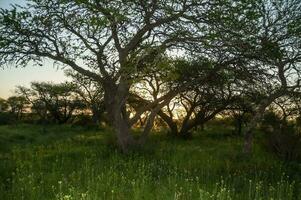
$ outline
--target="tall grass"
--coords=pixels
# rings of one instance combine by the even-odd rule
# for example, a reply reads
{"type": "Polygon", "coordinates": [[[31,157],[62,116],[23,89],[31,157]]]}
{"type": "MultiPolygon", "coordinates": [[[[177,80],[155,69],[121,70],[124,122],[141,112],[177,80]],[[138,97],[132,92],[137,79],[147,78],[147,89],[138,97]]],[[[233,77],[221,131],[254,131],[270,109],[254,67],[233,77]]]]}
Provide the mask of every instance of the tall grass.
{"type": "Polygon", "coordinates": [[[47,133],[42,133],[39,126],[32,126],[24,125],[20,127],[0,127],[0,136],[8,138],[17,133],[24,136],[23,140],[32,135],[36,138],[29,143],[13,141],[16,145],[12,148],[12,140],[6,151],[2,151],[0,159],[1,180],[0,189],[0,199],[40,199],[57,199],[61,200],[74,199],[152,199],[216,199],[221,200],[236,199],[240,200],[249,199],[301,199],[300,190],[300,175],[296,172],[257,146],[253,155],[248,157],[240,153],[242,142],[240,138],[230,137],[211,137],[210,132],[188,141],[172,140],[162,135],[154,135],[143,150],[124,155],[115,149],[113,145],[108,145],[107,131],[87,130],[82,128],[62,127],[48,127],[47,133]]]}

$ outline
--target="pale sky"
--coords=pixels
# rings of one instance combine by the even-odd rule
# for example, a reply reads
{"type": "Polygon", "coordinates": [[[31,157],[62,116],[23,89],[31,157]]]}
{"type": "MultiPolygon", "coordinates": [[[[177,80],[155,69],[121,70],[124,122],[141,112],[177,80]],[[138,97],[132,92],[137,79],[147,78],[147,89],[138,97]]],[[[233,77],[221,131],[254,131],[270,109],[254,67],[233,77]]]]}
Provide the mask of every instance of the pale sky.
{"type": "MultiPolygon", "coordinates": [[[[25,68],[13,66],[5,67],[4,69],[0,68],[0,98],[6,98],[12,95],[16,85],[30,86],[30,82],[35,81],[51,81],[56,83],[64,81],[68,79],[64,76],[63,70],[55,68],[52,63],[48,61],[42,67],[34,66],[30,64],[25,68]]],[[[25,0],[0,0],[0,8],[9,8],[10,3],[16,3],[21,5],[25,3],[25,0]]]]}

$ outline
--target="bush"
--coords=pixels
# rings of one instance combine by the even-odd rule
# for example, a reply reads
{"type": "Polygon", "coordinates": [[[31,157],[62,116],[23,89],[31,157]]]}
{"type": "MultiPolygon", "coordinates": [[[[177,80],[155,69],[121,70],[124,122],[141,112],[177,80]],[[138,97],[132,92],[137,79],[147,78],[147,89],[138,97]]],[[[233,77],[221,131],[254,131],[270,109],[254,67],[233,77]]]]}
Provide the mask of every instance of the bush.
{"type": "Polygon", "coordinates": [[[13,114],[4,112],[2,113],[0,113],[0,125],[4,125],[11,124],[15,121],[15,116],[14,118],[13,114]]]}
{"type": "Polygon", "coordinates": [[[271,114],[273,113],[268,113],[265,117],[262,124],[262,129],[265,134],[265,139],[264,144],[266,148],[276,154],[277,156],[286,161],[301,161],[301,135],[294,123],[290,123],[285,120],[280,120],[278,116],[271,114]]]}
{"type": "Polygon", "coordinates": [[[72,124],[78,126],[85,126],[89,125],[90,126],[95,124],[93,122],[91,116],[82,114],[79,115],[77,115],[74,120],[72,124]]]}
{"type": "Polygon", "coordinates": [[[271,133],[266,133],[266,139],[267,145],[269,148],[271,150],[278,155],[278,156],[286,161],[290,161],[301,160],[301,135],[296,133],[295,132],[288,129],[287,131],[275,131],[271,133]]]}

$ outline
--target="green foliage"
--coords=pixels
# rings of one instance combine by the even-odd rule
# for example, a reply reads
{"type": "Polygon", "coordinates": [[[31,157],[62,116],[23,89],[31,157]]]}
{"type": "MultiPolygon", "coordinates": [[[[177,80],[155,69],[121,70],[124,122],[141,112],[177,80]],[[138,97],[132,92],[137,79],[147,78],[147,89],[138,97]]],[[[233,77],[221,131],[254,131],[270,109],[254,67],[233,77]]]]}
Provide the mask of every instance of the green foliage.
{"type": "MultiPolygon", "coordinates": [[[[0,8],[0,66],[15,63],[19,66],[25,66],[30,62],[41,64],[44,58],[52,60],[61,66],[67,66],[102,85],[105,92],[107,112],[113,125],[124,124],[129,130],[138,118],[151,110],[150,119],[159,107],[146,102],[150,106],[144,106],[133,120],[128,120],[126,116],[131,116],[127,109],[129,101],[130,90],[136,82],[136,78],[140,80],[156,70],[164,73],[163,77],[170,81],[166,84],[167,92],[171,91],[170,96],[164,95],[158,101],[162,107],[168,104],[170,99],[185,89],[189,90],[199,84],[210,90],[212,85],[225,86],[229,80],[241,87],[228,93],[239,93],[246,88],[254,90],[264,98],[255,100],[261,104],[258,108],[264,107],[265,101],[283,95],[284,91],[293,92],[300,87],[300,71],[299,67],[301,54],[300,47],[300,1],[294,0],[240,0],[236,1],[230,0],[204,1],[188,0],[143,1],[125,0],[102,1],[80,0],[71,1],[61,0],[31,0],[25,7],[14,6],[9,10],[0,8]],[[172,54],[176,52],[183,52],[185,60],[180,59],[174,63],[164,62],[158,63],[164,54],[172,54]],[[196,55],[202,58],[189,61],[185,59],[190,56],[194,58],[196,55]],[[159,68],[153,68],[157,63],[159,68]]],[[[72,111],[81,106],[79,101],[72,100],[63,97],[70,96],[71,85],[48,85],[44,83],[39,85],[33,85],[38,94],[46,98],[33,101],[36,111],[43,110],[43,116],[51,113],[53,119],[59,123],[66,123],[71,117],[72,111]]],[[[118,139],[122,143],[125,151],[131,137],[120,134],[118,139]]],[[[212,105],[220,104],[215,101],[212,105]]],[[[126,129],[123,133],[129,133],[126,129]]]]}
{"type": "Polygon", "coordinates": [[[106,146],[108,131],[93,131],[78,127],[62,126],[47,126],[45,131],[39,126],[19,125],[21,126],[0,126],[0,140],[8,144],[6,149],[1,149],[0,158],[0,191],[1,199],[62,199],[165,199],[210,199],[214,200],[237,199],[255,200],[260,199],[300,199],[300,169],[295,167],[292,171],[277,159],[256,146],[254,155],[247,158],[239,152],[243,142],[239,138],[229,137],[210,137],[210,131],[204,136],[199,136],[192,140],[187,141],[179,140],[171,140],[163,135],[156,135],[151,138],[148,149],[153,149],[138,153],[134,152],[127,155],[122,154],[112,146],[106,146]]]}

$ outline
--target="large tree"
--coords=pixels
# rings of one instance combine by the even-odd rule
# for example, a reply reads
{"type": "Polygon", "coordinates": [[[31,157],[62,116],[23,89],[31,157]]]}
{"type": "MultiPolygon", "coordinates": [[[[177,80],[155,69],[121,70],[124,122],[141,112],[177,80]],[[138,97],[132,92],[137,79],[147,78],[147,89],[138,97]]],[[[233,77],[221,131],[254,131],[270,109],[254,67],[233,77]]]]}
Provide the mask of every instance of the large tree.
{"type": "MultiPolygon", "coordinates": [[[[24,7],[17,6],[10,10],[0,9],[0,59],[2,65],[13,62],[24,66],[30,61],[40,62],[44,59],[50,59],[62,65],[68,66],[80,73],[93,79],[101,84],[104,90],[104,97],[106,109],[112,124],[115,129],[119,144],[123,151],[127,151],[129,145],[133,144],[134,140],[130,133],[130,128],[139,118],[144,111],[137,112],[131,119],[126,111],[126,104],[130,88],[138,73],[141,68],[150,67],[152,62],[163,52],[170,50],[185,43],[198,41],[204,37],[202,30],[202,16],[215,5],[209,1],[182,0],[178,1],[169,0],[165,1],[158,1],[154,0],[148,1],[123,1],[119,0],[109,1],[92,1],[87,0],[75,1],[47,0],[32,0],[24,7]]],[[[177,93],[177,91],[170,91],[165,97],[159,98],[156,102],[145,107],[145,111],[154,105],[159,106],[168,102],[164,100],[177,93]]],[[[155,112],[158,109],[151,109],[155,112]]]]}
{"type": "Polygon", "coordinates": [[[301,2],[292,0],[286,1],[283,0],[277,1],[270,0],[272,1],[262,1],[260,4],[260,9],[258,29],[257,42],[252,45],[256,53],[252,60],[259,68],[262,74],[265,74],[266,82],[271,83],[272,87],[268,85],[264,89],[266,93],[256,108],[256,113],[246,129],[245,134],[245,152],[251,152],[252,136],[252,131],[262,116],[266,108],[276,99],[285,95],[291,95],[296,93],[300,93],[301,85],[301,39],[300,35],[301,29],[301,2]]]}
{"type": "Polygon", "coordinates": [[[245,144],[244,148],[245,152],[251,152],[252,146],[253,131],[256,126],[262,117],[266,108],[276,99],[284,95],[300,92],[301,84],[301,69],[300,65],[301,61],[301,47],[300,49],[301,39],[300,35],[301,29],[301,2],[294,0],[260,0],[252,2],[252,8],[247,4],[241,4],[242,2],[225,1],[224,9],[216,9],[216,14],[209,16],[216,25],[212,27],[211,31],[215,33],[214,39],[208,42],[208,46],[218,48],[228,56],[239,56],[245,60],[246,64],[241,68],[233,69],[238,75],[247,77],[245,85],[247,87],[253,86],[261,89],[256,92],[260,95],[260,101],[254,105],[254,115],[245,130],[245,144]]]}

